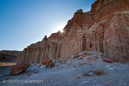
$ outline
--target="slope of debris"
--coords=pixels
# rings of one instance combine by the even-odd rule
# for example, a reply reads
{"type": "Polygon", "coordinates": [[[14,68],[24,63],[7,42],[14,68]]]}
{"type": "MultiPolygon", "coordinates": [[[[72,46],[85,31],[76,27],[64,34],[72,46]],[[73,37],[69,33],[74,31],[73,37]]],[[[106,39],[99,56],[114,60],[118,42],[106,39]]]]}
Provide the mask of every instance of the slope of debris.
{"type": "Polygon", "coordinates": [[[129,68],[129,64],[127,63],[118,63],[114,62],[110,63],[106,62],[103,61],[104,56],[103,55],[101,52],[97,52],[93,51],[87,52],[88,51],[84,52],[78,53],[72,56],[67,59],[59,59],[52,61],[55,62],[55,67],[51,68],[44,66],[46,65],[38,64],[33,64],[23,73],[19,75],[15,76],[10,76],[10,71],[6,71],[9,70],[10,70],[11,67],[0,67],[1,68],[0,73],[0,77],[1,83],[0,81],[0,86],[16,86],[29,86],[27,85],[34,86],[36,85],[41,86],[129,86],[129,72],[128,74],[129,68]]]}

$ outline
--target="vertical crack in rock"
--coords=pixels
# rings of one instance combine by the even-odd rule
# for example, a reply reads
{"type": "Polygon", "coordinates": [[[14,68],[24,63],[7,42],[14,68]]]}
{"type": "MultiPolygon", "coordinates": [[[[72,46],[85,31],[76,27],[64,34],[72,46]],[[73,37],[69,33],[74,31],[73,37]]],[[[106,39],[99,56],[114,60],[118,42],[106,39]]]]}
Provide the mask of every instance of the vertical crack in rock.
{"type": "Polygon", "coordinates": [[[82,43],[83,47],[82,45],[83,50],[81,51],[85,51],[86,49],[86,36],[83,36],[83,45],[82,43]]]}

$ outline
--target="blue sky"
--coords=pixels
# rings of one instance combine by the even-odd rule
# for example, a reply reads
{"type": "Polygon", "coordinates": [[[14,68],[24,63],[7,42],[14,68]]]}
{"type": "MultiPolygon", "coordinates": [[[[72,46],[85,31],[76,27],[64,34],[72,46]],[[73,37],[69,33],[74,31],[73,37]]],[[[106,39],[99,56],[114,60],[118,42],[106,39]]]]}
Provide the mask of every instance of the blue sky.
{"type": "Polygon", "coordinates": [[[91,7],[91,4],[95,2],[97,0],[0,0],[0,50],[22,50],[26,47],[31,44],[42,40],[45,35],[50,36],[50,34],[56,32],[60,29],[64,29],[63,28],[67,23],[68,20],[72,18],[74,13],[79,9],[83,9],[84,12],[90,11],[91,7]]]}

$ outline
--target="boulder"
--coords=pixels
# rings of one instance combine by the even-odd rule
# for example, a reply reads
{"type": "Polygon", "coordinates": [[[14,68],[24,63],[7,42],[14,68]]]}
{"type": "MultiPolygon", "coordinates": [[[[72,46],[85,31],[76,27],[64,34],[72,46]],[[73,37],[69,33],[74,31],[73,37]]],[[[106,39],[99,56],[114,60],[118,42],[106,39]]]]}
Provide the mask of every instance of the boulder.
{"type": "Polygon", "coordinates": [[[47,68],[50,67],[51,68],[55,66],[55,62],[54,64],[53,61],[51,59],[47,58],[44,59],[43,58],[41,62],[44,66],[45,64],[47,68]]]}
{"type": "Polygon", "coordinates": [[[114,61],[108,58],[103,58],[103,60],[104,62],[113,63],[114,61]]]}
{"type": "Polygon", "coordinates": [[[54,67],[55,65],[56,64],[52,62],[50,65],[50,68],[54,67]]]}
{"type": "Polygon", "coordinates": [[[12,75],[17,75],[23,73],[29,66],[29,65],[22,63],[20,64],[18,64],[12,67],[10,73],[12,75]]]}
{"type": "Polygon", "coordinates": [[[53,63],[51,59],[47,58],[43,59],[42,58],[41,63],[44,65],[53,63]]]}

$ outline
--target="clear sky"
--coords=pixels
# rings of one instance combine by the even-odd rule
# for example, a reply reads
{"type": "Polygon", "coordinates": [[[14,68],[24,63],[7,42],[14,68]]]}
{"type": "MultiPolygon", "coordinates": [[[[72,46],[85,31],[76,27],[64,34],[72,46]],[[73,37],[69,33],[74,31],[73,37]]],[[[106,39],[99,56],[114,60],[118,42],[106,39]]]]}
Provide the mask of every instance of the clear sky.
{"type": "Polygon", "coordinates": [[[59,30],[63,29],[67,23],[68,20],[72,18],[74,13],[79,9],[83,9],[83,13],[84,12],[90,11],[91,7],[91,4],[95,2],[97,0],[0,0],[0,50],[22,50],[26,47],[31,44],[42,40],[45,35],[50,36],[50,34],[58,31],[59,30]]]}

